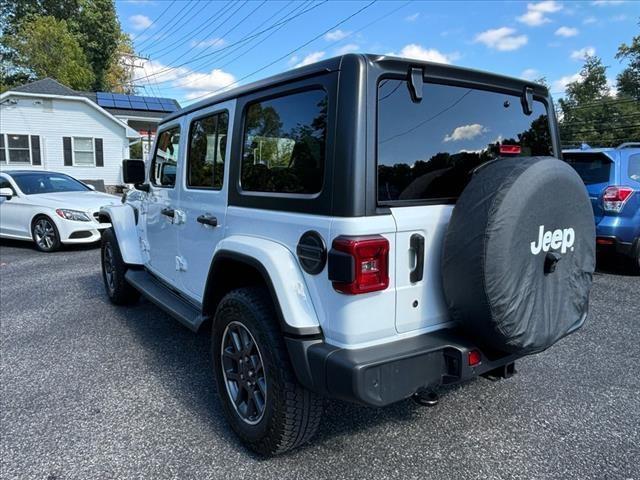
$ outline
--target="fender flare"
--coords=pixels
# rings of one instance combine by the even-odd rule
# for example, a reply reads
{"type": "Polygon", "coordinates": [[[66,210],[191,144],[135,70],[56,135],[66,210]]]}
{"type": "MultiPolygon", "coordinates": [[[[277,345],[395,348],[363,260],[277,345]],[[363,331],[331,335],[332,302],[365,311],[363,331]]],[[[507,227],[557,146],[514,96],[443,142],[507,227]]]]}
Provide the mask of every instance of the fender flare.
{"type": "Polygon", "coordinates": [[[106,219],[110,222],[115,233],[124,263],[131,265],[143,265],[144,262],[137,231],[137,216],[133,206],[126,204],[121,205],[101,207],[99,216],[101,220],[106,219]]]}
{"type": "Polygon", "coordinates": [[[257,271],[264,282],[271,296],[282,331],[287,335],[300,336],[320,335],[322,333],[316,312],[300,269],[293,254],[283,245],[269,240],[253,237],[233,235],[219,242],[211,262],[203,299],[203,311],[213,316],[218,303],[223,296],[218,292],[224,292],[225,275],[221,268],[226,261],[240,262],[257,271]]]}

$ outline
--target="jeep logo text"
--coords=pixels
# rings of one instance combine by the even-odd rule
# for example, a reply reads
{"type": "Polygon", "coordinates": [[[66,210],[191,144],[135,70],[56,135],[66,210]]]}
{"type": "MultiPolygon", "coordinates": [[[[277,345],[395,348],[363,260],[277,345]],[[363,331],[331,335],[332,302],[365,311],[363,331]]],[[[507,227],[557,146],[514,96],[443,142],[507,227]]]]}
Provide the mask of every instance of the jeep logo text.
{"type": "Polygon", "coordinates": [[[559,229],[552,231],[544,231],[544,224],[539,227],[538,241],[531,242],[531,252],[533,255],[537,255],[542,251],[547,252],[551,249],[556,250],[560,249],[561,253],[565,254],[569,248],[572,252],[574,250],[575,232],[573,228],[559,229]]]}

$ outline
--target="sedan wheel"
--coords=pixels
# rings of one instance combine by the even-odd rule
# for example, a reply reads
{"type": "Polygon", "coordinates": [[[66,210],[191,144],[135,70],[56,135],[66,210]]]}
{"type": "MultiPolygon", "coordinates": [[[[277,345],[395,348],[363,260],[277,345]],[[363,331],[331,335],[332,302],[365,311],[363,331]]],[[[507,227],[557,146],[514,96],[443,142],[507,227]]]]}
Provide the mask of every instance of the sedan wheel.
{"type": "Polygon", "coordinates": [[[46,217],[41,217],[35,220],[33,227],[33,238],[39,250],[46,252],[57,250],[60,244],[58,233],[56,227],[50,219],[46,217]]]}

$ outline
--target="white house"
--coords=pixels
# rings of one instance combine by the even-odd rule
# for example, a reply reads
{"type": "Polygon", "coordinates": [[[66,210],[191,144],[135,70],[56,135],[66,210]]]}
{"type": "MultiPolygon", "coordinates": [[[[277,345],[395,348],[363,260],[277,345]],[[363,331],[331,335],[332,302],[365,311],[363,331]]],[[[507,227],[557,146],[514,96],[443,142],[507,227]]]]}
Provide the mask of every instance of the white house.
{"type": "Polygon", "coordinates": [[[147,108],[137,110],[132,107],[133,101],[119,103],[129,108],[99,106],[101,102],[97,96],[112,94],[76,92],[52,79],[47,78],[5,92],[0,95],[0,171],[15,169],[44,169],[65,173],[81,180],[103,182],[109,191],[122,184],[122,160],[129,157],[130,144],[139,142],[143,136],[148,140],[155,131],[155,126],[170,109],[165,105],[165,112],[152,112],[147,108]]]}

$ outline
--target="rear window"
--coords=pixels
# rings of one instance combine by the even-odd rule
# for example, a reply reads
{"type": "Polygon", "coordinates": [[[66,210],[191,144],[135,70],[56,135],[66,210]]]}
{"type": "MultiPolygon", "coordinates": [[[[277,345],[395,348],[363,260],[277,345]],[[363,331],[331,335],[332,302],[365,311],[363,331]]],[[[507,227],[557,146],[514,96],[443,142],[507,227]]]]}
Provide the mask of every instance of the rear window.
{"type": "Polygon", "coordinates": [[[320,192],[323,182],[327,125],[327,93],[323,90],[313,90],[280,97],[250,104],[246,110],[241,171],[241,184],[244,191],[304,194],[314,194],[320,192]]]}
{"type": "Polygon", "coordinates": [[[600,153],[564,153],[562,158],[575,169],[586,185],[592,185],[604,183],[608,183],[610,179],[612,163],[611,159],[605,155],[600,153]]]}
{"type": "Polygon", "coordinates": [[[630,156],[628,170],[629,178],[637,182],[640,182],[640,154],[635,154],[630,156]]]}
{"type": "Polygon", "coordinates": [[[434,200],[453,200],[458,197],[468,182],[474,169],[480,165],[501,155],[517,156],[554,155],[546,107],[542,102],[534,101],[532,115],[524,115],[519,96],[455,86],[429,83],[424,85],[422,102],[412,102],[407,82],[403,80],[384,79],[378,85],[378,123],[377,144],[378,174],[378,198],[379,202],[434,200]]]}

